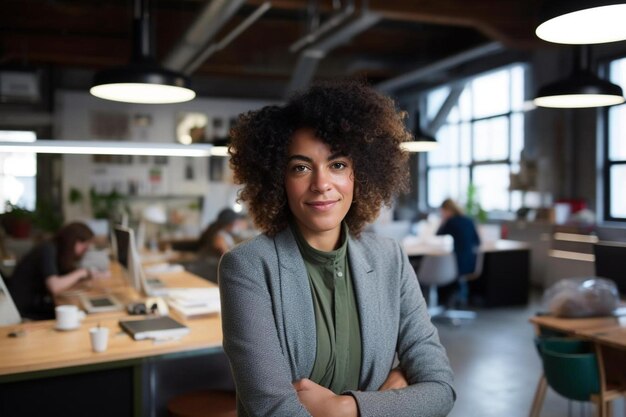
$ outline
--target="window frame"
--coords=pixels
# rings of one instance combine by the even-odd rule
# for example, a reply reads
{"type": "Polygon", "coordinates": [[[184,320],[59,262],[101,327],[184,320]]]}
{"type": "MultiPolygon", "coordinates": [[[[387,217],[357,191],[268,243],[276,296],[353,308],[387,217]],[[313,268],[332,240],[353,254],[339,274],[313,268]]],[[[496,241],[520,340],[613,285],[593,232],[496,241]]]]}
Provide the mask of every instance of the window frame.
{"type": "MultiPolygon", "coordinates": [[[[431,169],[439,170],[442,169],[468,169],[468,184],[472,184],[474,177],[474,168],[482,166],[507,164],[509,175],[519,171],[519,160],[514,161],[512,157],[513,145],[513,116],[517,114],[525,115],[525,109],[513,110],[513,82],[509,81],[509,109],[507,112],[480,117],[472,117],[468,120],[464,120],[460,119],[453,122],[446,121],[442,126],[455,125],[460,129],[463,124],[470,124],[469,138],[470,142],[469,146],[470,160],[466,165],[460,158],[457,164],[437,165],[431,166],[428,162],[428,156],[424,157],[425,165],[425,179],[424,183],[425,187],[425,206],[430,209],[437,208],[430,205],[430,196],[429,173],[431,169]],[[507,154],[507,158],[495,160],[478,160],[474,159],[474,148],[475,144],[473,127],[476,122],[499,118],[506,117],[508,122],[507,143],[508,149],[507,154]]],[[[520,67],[524,70],[523,76],[524,82],[523,91],[526,92],[527,88],[527,65],[521,62],[516,62],[475,75],[468,79],[464,88],[471,88],[470,83],[476,78],[492,73],[506,70],[512,73],[513,68],[520,67]]],[[[503,210],[510,212],[516,209],[512,207],[514,200],[513,193],[518,190],[507,190],[507,208],[503,210]]],[[[462,198],[465,191],[460,190],[461,195],[455,198],[462,198]]],[[[428,94],[435,90],[433,89],[426,93],[425,100],[427,100],[428,94]]],[[[457,146],[462,147],[459,137],[457,146]]],[[[525,133],[522,139],[524,143],[525,133]]],[[[501,209],[493,209],[500,211],[501,209]]],[[[522,122],[525,122],[524,117],[522,122]]]]}
{"type": "MultiPolygon", "coordinates": [[[[603,108],[601,115],[601,123],[604,123],[601,127],[602,137],[600,141],[602,148],[600,151],[602,154],[601,160],[602,166],[600,170],[602,177],[601,179],[602,183],[602,218],[603,222],[614,222],[622,225],[626,225],[626,216],[622,217],[615,217],[611,215],[611,202],[612,198],[611,187],[611,170],[613,166],[620,165],[626,165],[626,158],[617,160],[610,160],[610,145],[611,141],[610,132],[610,125],[611,109],[617,107],[626,106],[626,104],[603,108]]],[[[626,60],[626,55],[614,56],[601,63],[601,69],[608,80],[615,83],[617,82],[611,78],[611,64],[616,61],[626,60]]],[[[626,92],[626,85],[620,85],[625,90],[626,92]]]]}

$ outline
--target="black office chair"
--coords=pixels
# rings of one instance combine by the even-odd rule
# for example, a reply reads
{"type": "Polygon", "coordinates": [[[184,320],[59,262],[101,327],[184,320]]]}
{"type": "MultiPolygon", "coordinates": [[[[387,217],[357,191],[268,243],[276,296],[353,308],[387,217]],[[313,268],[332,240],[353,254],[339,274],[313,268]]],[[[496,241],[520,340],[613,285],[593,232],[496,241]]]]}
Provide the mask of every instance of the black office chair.
{"type": "Polygon", "coordinates": [[[596,276],[607,278],[613,280],[616,284],[621,294],[626,294],[626,263],[623,262],[626,257],[626,243],[602,241],[594,244],[595,264],[595,272],[596,276]]]}

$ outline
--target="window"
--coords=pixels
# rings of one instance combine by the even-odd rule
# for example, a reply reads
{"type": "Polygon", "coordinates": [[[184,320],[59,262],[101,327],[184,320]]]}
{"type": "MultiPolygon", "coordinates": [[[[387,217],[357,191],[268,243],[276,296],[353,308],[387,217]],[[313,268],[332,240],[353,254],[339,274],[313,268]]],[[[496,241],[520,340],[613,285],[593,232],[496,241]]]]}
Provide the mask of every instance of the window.
{"type": "MultiPolygon", "coordinates": [[[[608,108],[607,139],[605,149],[605,166],[604,173],[605,195],[604,220],[626,221],[626,193],[623,188],[626,183],[626,106],[622,105],[608,108]]],[[[626,57],[611,62],[609,68],[611,81],[626,89],[626,57]]]]}
{"type": "MultiPolygon", "coordinates": [[[[36,202],[36,176],[37,170],[36,157],[36,153],[16,153],[2,152],[0,155],[0,212],[4,212],[7,201],[15,205],[26,208],[34,211],[36,202]]],[[[0,131],[0,141],[6,141],[27,142],[36,140],[36,136],[35,132],[29,131],[0,131]]]]}
{"type": "MultiPolygon", "coordinates": [[[[465,201],[469,184],[476,186],[479,202],[484,210],[517,210],[522,204],[521,194],[509,190],[509,175],[519,170],[520,154],[524,146],[524,67],[518,64],[476,77],[465,85],[456,105],[451,110],[444,125],[437,131],[438,149],[427,153],[427,202],[430,207],[438,207],[444,199],[449,197],[461,202],[465,201]]],[[[430,92],[426,98],[426,115],[429,120],[433,119],[450,93],[451,87],[444,86],[430,92]]]]}

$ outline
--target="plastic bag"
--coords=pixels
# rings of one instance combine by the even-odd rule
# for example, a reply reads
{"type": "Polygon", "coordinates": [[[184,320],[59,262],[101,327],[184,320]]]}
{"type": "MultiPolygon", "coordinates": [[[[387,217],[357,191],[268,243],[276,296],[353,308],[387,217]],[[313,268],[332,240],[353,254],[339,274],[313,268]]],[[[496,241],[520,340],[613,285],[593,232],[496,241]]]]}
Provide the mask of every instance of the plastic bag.
{"type": "Polygon", "coordinates": [[[549,311],[553,315],[559,317],[579,318],[612,315],[619,303],[619,294],[616,286],[614,282],[607,279],[595,277],[590,277],[586,278],[576,278],[562,279],[546,290],[543,297],[543,306],[545,311],[549,311]]]}

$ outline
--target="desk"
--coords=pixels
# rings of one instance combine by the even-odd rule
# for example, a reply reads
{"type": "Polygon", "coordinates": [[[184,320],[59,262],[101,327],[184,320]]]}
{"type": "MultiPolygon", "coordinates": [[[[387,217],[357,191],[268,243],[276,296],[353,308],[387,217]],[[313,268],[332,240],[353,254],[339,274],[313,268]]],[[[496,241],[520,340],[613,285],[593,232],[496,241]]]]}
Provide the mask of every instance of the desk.
{"type": "MultiPolygon", "coordinates": [[[[479,250],[484,254],[482,273],[479,278],[470,282],[470,292],[471,298],[479,298],[481,306],[490,307],[495,307],[527,304],[530,287],[530,248],[528,243],[508,240],[496,240],[482,243],[479,250]]],[[[432,245],[421,242],[403,245],[405,251],[415,268],[419,262],[418,258],[425,255],[436,256],[450,253],[452,248],[447,249],[442,245],[432,245]]]]}
{"type": "MultiPolygon", "coordinates": [[[[215,315],[187,320],[174,316],[190,328],[190,333],[179,340],[156,343],[150,340],[134,341],[119,328],[118,320],[127,316],[124,312],[110,312],[90,315],[83,321],[79,329],[66,332],[54,330],[55,321],[30,322],[0,328],[0,415],[28,415],[14,412],[18,401],[30,401],[30,413],[35,406],[28,398],[34,395],[44,396],[38,399],[42,411],[39,415],[62,415],[50,410],[49,405],[58,397],[69,396],[77,403],[93,404],[88,408],[59,408],[63,415],[108,415],[123,416],[153,414],[146,411],[155,403],[166,401],[168,398],[157,398],[156,377],[159,362],[171,358],[221,353],[222,334],[220,317],[215,315]],[[95,354],[91,349],[88,329],[98,323],[110,329],[109,344],[107,351],[95,354]],[[7,337],[9,333],[16,330],[23,330],[24,336],[15,338],[7,337]],[[106,401],[98,400],[102,391],[107,393],[106,401]],[[77,389],[82,398],[74,399],[77,389]],[[48,392],[51,398],[45,397],[48,392]]],[[[82,291],[94,293],[111,292],[125,302],[139,298],[137,294],[125,285],[118,266],[113,264],[111,280],[93,281],[90,288],[81,287],[82,291]]],[[[166,285],[172,287],[206,287],[215,285],[184,271],[158,276],[166,285]]],[[[77,293],[74,289],[58,299],[63,302],[76,302],[77,293]]]]}
{"type": "Polygon", "coordinates": [[[572,319],[549,316],[535,316],[529,320],[536,327],[538,335],[541,328],[545,328],[558,331],[570,336],[591,341],[599,348],[603,361],[607,383],[626,387],[626,325],[620,323],[617,317],[605,317],[572,319]]]}

